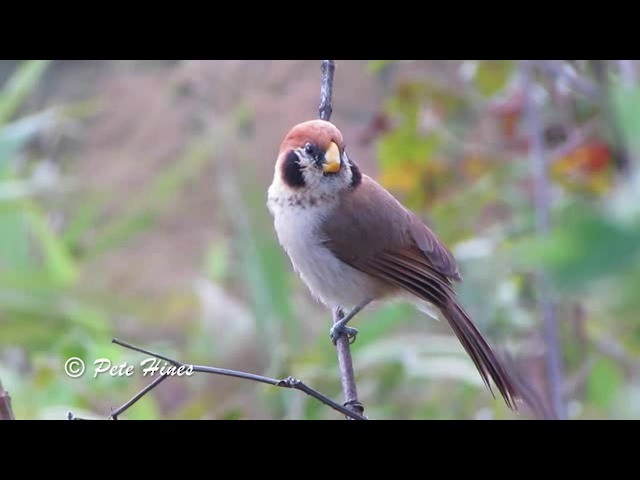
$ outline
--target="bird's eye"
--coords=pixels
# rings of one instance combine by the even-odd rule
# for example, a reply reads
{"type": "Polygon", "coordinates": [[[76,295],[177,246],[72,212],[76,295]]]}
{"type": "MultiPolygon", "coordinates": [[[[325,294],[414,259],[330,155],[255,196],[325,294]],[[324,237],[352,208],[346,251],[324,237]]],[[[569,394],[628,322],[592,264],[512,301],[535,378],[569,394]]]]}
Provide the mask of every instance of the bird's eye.
{"type": "Polygon", "coordinates": [[[310,143],[306,143],[304,148],[306,153],[310,155],[313,155],[315,151],[315,147],[310,143]]]}

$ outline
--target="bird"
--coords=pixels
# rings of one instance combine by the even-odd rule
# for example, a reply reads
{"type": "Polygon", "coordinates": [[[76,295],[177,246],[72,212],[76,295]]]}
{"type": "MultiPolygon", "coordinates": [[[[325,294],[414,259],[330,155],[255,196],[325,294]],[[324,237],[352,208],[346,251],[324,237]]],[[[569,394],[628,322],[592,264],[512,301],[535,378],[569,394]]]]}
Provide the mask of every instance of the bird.
{"type": "Polygon", "coordinates": [[[398,299],[409,300],[424,312],[439,310],[446,320],[475,365],[485,385],[493,395],[490,380],[495,384],[509,408],[516,411],[519,395],[512,377],[458,300],[454,287],[462,278],[455,258],[434,232],[419,217],[404,206],[387,190],[363,172],[348,154],[343,134],[331,121],[318,119],[302,122],[292,127],[282,140],[276,160],[273,179],[267,193],[267,207],[273,217],[274,228],[279,243],[288,256],[294,269],[316,299],[330,309],[348,311],[347,315],[332,325],[330,336],[334,344],[342,334],[354,341],[359,330],[345,325],[359,312],[370,304],[398,299]]]}

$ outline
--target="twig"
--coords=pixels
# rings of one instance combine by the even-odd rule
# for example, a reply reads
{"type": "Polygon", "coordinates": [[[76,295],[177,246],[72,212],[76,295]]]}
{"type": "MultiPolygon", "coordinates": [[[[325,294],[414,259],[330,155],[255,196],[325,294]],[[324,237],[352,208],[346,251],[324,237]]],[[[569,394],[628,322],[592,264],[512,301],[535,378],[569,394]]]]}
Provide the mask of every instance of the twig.
{"type": "MultiPolygon", "coordinates": [[[[544,148],[543,133],[535,98],[533,94],[534,78],[533,65],[531,61],[522,61],[521,66],[526,101],[525,108],[525,117],[531,142],[531,160],[534,177],[534,203],[536,216],[537,230],[540,235],[547,235],[550,227],[550,199],[549,182],[547,174],[547,166],[544,148]]],[[[552,299],[550,286],[546,274],[543,270],[539,270],[537,275],[540,303],[543,315],[544,335],[546,350],[547,373],[552,407],[558,419],[567,419],[566,407],[563,398],[564,375],[561,357],[561,350],[558,332],[558,325],[555,305],[552,299]]]]}
{"type": "Polygon", "coordinates": [[[111,414],[109,418],[113,420],[118,420],[118,416],[122,414],[132,406],[149,392],[155,388],[162,382],[170,376],[167,374],[163,374],[148,385],[139,392],[134,397],[119,408],[111,414]]]}
{"type": "MultiPolygon", "coordinates": [[[[301,381],[292,377],[281,380],[245,372],[207,366],[186,364],[160,354],[147,350],[117,339],[113,339],[112,342],[128,349],[136,351],[165,361],[177,367],[188,366],[192,368],[193,372],[207,373],[217,375],[234,377],[263,383],[278,387],[298,390],[316,399],[322,403],[351,418],[357,420],[367,420],[365,417],[339,404],[317,391],[308,386],[301,381]]],[[[111,414],[109,418],[114,419],[121,415],[139,400],[156,387],[170,375],[166,374],[157,378],[153,382],[143,389],[130,400],[111,414]]]]}
{"type": "Polygon", "coordinates": [[[15,420],[15,416],[14,416],[11,404],[11,399],[7,391],[4,390],[1,381],[0,383],[0,420],[15,420]]]}
{"type": "Polygon", "coordinates": [[[335,64],[333,60],[323,60],[321,70],[322,68],[321,96],[319,108],[319,117],[320,119],[329,121],[332,114],[332,102],[333,80],[335,68],[335,64]]]}
{"type": "MultiPolygon", "coordinates": [[[[336,343],[342,388],[345,399],[345,405],[354,413],[360,415],[364,414],[364,406],[359,402],[358,398],[352,359],[350,349],[350,345],[348,336],[343,334],[338,339],[336,343]]],[[[342,309],[338,308],[334,310],[333,318],[334,324],[340,321],[344,316],[342,309]]]]}
{"type": "MultiPolygon", "coordinates": [[[[352,359],[350,349],[350,344],[347,335],[341,335],[336,343],[342,388],[345,399],[345,404],[351,412],[357,415],[362,415],[364,411],[363,405],[359,402],[358,398],[352,359]]],[[[335,64],[333,60],[323,60],[321,68],[322,73],[321,82],[321,95],[319,109],[319,119],[330,121],[332,113],[332,98],[335,64]]],[[[333,312],[333,320],[334,324],[342,319],[344,315],[342,309],[338,308],[333,312]]]]}

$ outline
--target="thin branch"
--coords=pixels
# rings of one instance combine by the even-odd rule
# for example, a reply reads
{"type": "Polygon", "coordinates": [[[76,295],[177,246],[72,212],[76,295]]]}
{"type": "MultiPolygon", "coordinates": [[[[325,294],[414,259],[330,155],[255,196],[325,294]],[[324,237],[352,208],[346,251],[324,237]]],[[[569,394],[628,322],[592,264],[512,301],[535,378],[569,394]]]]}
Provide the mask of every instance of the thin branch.
{"type": "MultiPolygon", "coordinates": [[[[355,415],[361,416],[364,411],[364,407],[358,400],[353,363],[350,350],[349,338],[345,335],[341,335],[338,339],[336,343],[342,388],[345,399],[345,406],[355,415]]],[[[333,60],[323,60],[321,67],[322,74],[321,81],[321,90],[319,112],[319,119],[330,121],[332,113],[332,98],[335,64],[333,60]]],[[[333,312],[333,320],[334,324],[342,319],[344,315],[342,309],[338,308],[333,312]]]]}
{"type": "MultiPolygon", "coordinates": [[[[349,408],[351,412],[360,415],[364,414],[364,406],[359,402],[358,398],[352,359],[350,349],[350,344],[348,336],[344,334],[338,338],[336,345],[342,387],[345,400],[345,405],[349,408]]],[[[342,309],[338,308],[334,310],[333,318],[334,324],[340,321],[344,316],[342,309]]]]}
{"type": "MultiPolygon", "coordinates": [[[[543,131],[533,90],[534,84],[534,67],[532,61],[523,61],[521,65],[526,102],[525,109],[525,118],[531,143],[531,160],[534,177],[534,203],[536,216],[537,230],[540,235],[547,235],[550,228],[550,191],[543,136],[543,131]]],[[[541,269],[537,274],[540,303],[543,316],[547,371],[551,404],[558,419],[567,419],[566,407],[563,398],[564,373],[562,364],[556,307],[552,299],[551,290],[546,273],[541,269]]]]}
{"type": "Polygon", "coordinates": [[[11,402],[11,398],[8,393],[8,392],[4,390],[1,381],[0,384],[0,420],[16,420],[12,409],[11,402]]]}
{"type": "MultiPolygon", "coordinates": [[[[188,364],[170,358],[117,339],[113,339],[112,342],[128,349],[136,351],[165,361],[177,367],[186,366],[190,367],[195,372],[234,377],[254,381],[271,385],[276,387],[287,388],[298,390],[314,398],[322,403],[351,418],[357,420],[366,420],[366,417],[339,404],[295,378],[291,377],[281,380],[245,372],[214,367],[188,364]]],[[[137,394],[130,400],[111,414],[110,418],[115,419],[121,415],[140,399],[156,387],[170,375],[166,374],[155,380],[137,394]]]]}
{"type": "Polygon", "coordinates": [[[119,408],[112,413],[109,418],[113,420],[118,420],[118,417],[132,406],[139,400],[165,380],[170,376],[167,374],[163,374],[148,385],[139,392],[131,399],[119,408]]]}
{"type": "Polygon", "coordinates": [[[322,65],[321,98],[319,108],[319,118],[323,120],[329,121],[332,114],[332,103],[333,81],[335,68],[335,64],[333,60],[323,60],[322,65]]]}

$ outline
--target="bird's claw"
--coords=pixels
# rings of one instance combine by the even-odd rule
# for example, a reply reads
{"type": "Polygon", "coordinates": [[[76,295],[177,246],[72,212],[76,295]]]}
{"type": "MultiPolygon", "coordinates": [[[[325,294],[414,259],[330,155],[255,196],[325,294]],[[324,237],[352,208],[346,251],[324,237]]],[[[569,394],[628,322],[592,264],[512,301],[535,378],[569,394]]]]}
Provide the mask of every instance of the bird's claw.
{"type": "Polygon", "coordinates": [[[334,346],[342,335],[346,335],[350,344],[353,344],[355,342],[358,332],[356,328],[351,327],[338,323],[336,323],[330,330],[330,337],[334,346]]]}

